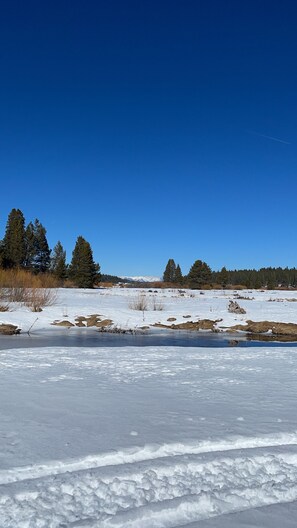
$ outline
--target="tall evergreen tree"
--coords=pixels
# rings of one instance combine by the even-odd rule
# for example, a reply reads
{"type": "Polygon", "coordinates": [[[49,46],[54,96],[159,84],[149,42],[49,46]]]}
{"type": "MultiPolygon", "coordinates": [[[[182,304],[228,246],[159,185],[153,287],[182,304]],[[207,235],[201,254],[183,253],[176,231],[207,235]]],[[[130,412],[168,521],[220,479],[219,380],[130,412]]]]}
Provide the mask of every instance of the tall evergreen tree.
{"type": "Polygon", "coordinates": [[[183,277],[179,263],[176,267],[175,277],[174,282],[178,284],[182,284],[183,280],[183,277]]]}
{"type": "Polygon", "coordinates": [[[77,239],[75,247],[72,254],[72,260],[69,269],[69,276],[73,281],[78,288],[92,288],[95,282],[98,282],[100,279],[100,266],[94,262],[93,257],[93,253],[90,245],[81,235],[77,239]]]}
{"type": "Polygon", "coordinates": [[[192,266],[187,277],[189,286],[193,289],[199,289],[204,285],[211,284],[212,274],[210,267],[204,262],[198,259],[192,266]]]}
{"type": "Polygon", "coordinates": [[[5,234],[3,242],[3,261],[4,267],[9,268],[19,268],[23,267],[25,258],[25,221],[24,216],[21,210],[17,209],[12,209],[8,217],[5,234]]]}
{"type": "Polygon", "coordinates": [[[268,290],[272,290],[276,288],[277,284],[276,276],[275,272],[272,272],[269,276],[267,283],[267,288],[268,290]]]}
{"type": "Polygon", "coordinates": [[[33,265],[34,269],[37,273],[42,272],[48,271],[50,264],[50,255],[51,251],[49,248],[46,236],[46,230],[42,224],[36,219],[33,226],[34,234],[34,254],[33,265]]]}
{"type": "Polygon", "coordinates": [[[34,261],[36,249],[35,248],[35,237],[34,226],[32,222],[30,222],[27,227],[25,231],[25,254],[24,267],[28,270],[33,270],[34,266],[34,261]]]}
{"type": "Polygon", "coordinates": [[[163,281],[166,282],[173,282],[175,281],[176,267],[175,261],[173,259],[169,259],[164,272],[163,277],[163,281]]]}
{"type": "Polygon", "coordinates": [[[63,247],[60,241],[59,240],[53,250],[52,257],[51,255],[50,271],[54,274],[56,278],[62,281],[66,279],[67,273],[66,256],[66,252],[63,247]]]}
{"type": "Polygon", "coordinates": [[[225,266],[224,265],[218,275],[219,284],[220,283],[222,287],[222,288],[226,288],[227,285],[229,280],[229,275],[227,270],[225,266]]]}
{"type": "Polygon", "coordinates": [[[3,268],[4,262],[4,244],[2,240],[0,242],[0,268],[3,268]]]}

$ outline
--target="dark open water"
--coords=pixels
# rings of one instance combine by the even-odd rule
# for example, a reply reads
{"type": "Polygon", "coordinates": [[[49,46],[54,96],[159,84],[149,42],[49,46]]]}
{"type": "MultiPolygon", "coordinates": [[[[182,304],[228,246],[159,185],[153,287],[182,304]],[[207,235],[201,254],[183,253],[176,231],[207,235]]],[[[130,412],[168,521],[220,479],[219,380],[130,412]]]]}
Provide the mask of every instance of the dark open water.
{"type": "Polygon", "coordinates": [[[254,336],[252,339],[244,335],[237,335],[225,333],[218,333],[174,331],[168,331],[154,332],[147,334],[138,334],[134,335],[126,334],[112,334],[93,331],[60,330],[58,331],[32,333],[32,335],[22,334],[15,336],[0,336],[0,350],[11,348],[48,347],[97,347],[152,346],[170,346],[193,347],[228,347],[232,346],[245,347],[262,347],[266,346],[279,347],[284,346],[297,347],[297,342],[284,340],[284,341],[267,340],[267,336],[254,336]]]}

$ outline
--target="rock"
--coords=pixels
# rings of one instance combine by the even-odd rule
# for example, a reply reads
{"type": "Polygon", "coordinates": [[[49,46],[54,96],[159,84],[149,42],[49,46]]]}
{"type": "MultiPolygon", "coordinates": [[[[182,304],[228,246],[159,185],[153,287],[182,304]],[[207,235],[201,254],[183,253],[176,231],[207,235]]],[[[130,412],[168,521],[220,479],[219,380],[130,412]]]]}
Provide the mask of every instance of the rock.
{"type": "Polygon", "coordinates": [[[238,314],[246,314],[246,312],[243,308],[239,306],[239,304],[235,301],[230,300],[229,303],[228,308],[228,312],[238,314]]]}
{"type": "Polygon", "coordinates": [[[79,321],[74,325],[77,327],[85,327],[86,326],[83,321],[79,321]]]}
{"type": "Polygon", "coordinates": [[[187,318],[191,318],[191,315],[185,315],[182,317],[186,319],[187,318]]]}
{"type": "Polygon", "coordinates": [[[174,317],[170,317],[166,320],[169,322],[177,321],[176,320],[176,318],[174,317]]]}
{"type": "Polygon", "coordinates": [[[0,323],[0,334],[3,335],[15,335],[20,334],[21,330],[17,326],[10,324],[6,324],[2,323],[1,325],[0,323]]]}

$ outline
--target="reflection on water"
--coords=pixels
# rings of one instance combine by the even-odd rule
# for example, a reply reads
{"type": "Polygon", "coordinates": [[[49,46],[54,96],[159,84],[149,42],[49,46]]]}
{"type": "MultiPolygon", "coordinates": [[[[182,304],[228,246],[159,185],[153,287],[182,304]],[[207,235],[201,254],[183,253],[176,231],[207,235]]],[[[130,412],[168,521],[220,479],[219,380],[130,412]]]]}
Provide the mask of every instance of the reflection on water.
{"type": "Polygon", "coordinates": [[[272,343],[276,342],[285,343],[295,343],[296,345],[297,340],[297,336],[284,335],[262,334],[247,334],[246,339],[249,341],[258,341],[268,343],[266,342],[272,343]]]}
{"type": "Polygon", "coordinates": [[[229,346],[248,347],[266,346],[268,345],[274,347],[288,345],[295,347],[297,342],[292,342],[291,336],[253,335],[242,335],[223,333],[217,333],[185,331],[165,331],[134,335],[128,334],[114,334],[104,333],[93,330],[84,331],[72,330],[57,331],[33,333],[32,335],[22,334],[15,336],[0,336],[0,349],[39,347],[113,347],[136,346],[140,347],[151,346],[170,346],[193,347],[231,347],[229,346]]]}

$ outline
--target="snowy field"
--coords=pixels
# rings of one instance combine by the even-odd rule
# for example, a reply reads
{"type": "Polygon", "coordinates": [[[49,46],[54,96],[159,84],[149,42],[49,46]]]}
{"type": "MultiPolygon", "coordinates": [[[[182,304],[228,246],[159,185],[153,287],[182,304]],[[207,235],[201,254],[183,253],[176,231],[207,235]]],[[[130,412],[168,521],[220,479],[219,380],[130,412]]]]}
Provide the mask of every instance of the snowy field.
{"type": "Polygon", "coordinates": [[[180,294],[177,290],[155,290],[151,291],[138,289],[111,288],[92,290],[66,289],[58,289],[54,305],[44,307],[43,311],[37,314],[32,312],[29,308],[12,303],[8,312],[0,313],[0,322],[16,324],[25,332],[32,326],[34,331],[41,331],[54,328],[50,325],[55,321],[61,321],[66,320],[75,325],[77,317],[98,314],[104,319],[111,319],[113,326],[124,329],[137,329],[141,327],[160,323],[169,325],[168,318],[175,318],[175,324],[202,319],[221,320],[217,324],[218,329],[226,330],[230,326],[243,323],[248,320],[259,321],[267,320],[272,321],[297,323],[297,298],[297,292],[291,291],[238,291],[240,292],[216,290],[202,292],[187,290],[180,294]],[[229,300],[235,300],[246,310],[246,314],[240,315],[228,313],[228,306],[229,300]],[[147,305],[147,310],[143,312],[132,309],[131,305],[144,294],[147,305]],[[236,294],[246,298],[236,299],[236,294]]]}
{"type": "MultiPolygon", "coordinates": [[[[160,346],[132,347],[45,347],[25,348],[0,350],[0,528],[13,528],[119,527],[128,528],[253,528],[296,528],[297,508],[297,348],[284,347],[240,348],[191,348],[160,346]]],[[[297,292],[238,292],[244,299],[236,299],[237,292],[154,290],[112,288],[93,290],[58,290],[55,302],[37,314],[20,305],[10,305],[10,311],[1,313],[0,322],[16,324],[25,332],[33,325],[32,336],[45,335],[49,339],[57,330],[51,323],[66,320],[75,325],[77,317],[99,314],[101,319],[112,319],[112,326],[124,329],[137,329],[157,323],[171,324],[168,319],[175,317],[175,323],[205,319],[219,320],[216,327],[222,330],[247,320],[297,323],[297,292]],[[139,295],[146,295],[147,309],[144,313],[130,307],[139,295]],[[228,302],[235,300],[248,312],[242,315],[229,314],[228,302]]],[[[58,329],[65,335],[94,332],[94,328],[69,328],[58,329]]],[[[18,335],[21,344],[31,342],[18,335]]]]}
{"type": "Polygon", "coordinates": [[[296,410],[297,388],[297,348],[235,348],[215,349],[166,347],[88,348],[48,348],[4,350],[0,352],[1,383],[0,388],[0,526],[4,528],[112,527],[141,528],[169,528],[185,526],[189,528],[264,528],[296,528],[297,504],[297,418],[296,410]]]}

